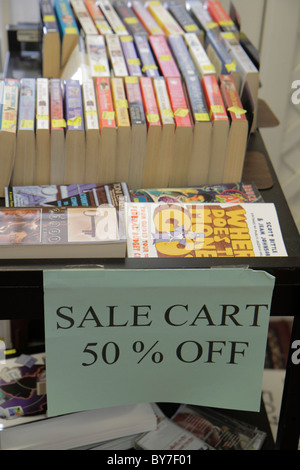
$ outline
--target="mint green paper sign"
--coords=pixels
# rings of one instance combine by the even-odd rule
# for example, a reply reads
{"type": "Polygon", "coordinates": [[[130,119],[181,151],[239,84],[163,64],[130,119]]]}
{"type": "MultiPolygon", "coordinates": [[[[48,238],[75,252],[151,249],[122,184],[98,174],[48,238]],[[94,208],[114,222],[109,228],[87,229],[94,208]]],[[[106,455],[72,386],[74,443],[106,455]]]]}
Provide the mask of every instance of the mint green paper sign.
{"type": "Polygon", "coordinates": [[[221,268],[217,269],[79,270],[49,270],[44,272],[44,290],[48,410],[49,416],[97,408],[144,402],[174,402],[255,411],[260,409],[261,390],[270,308],[275,278],[265,272],[245,269],[221,268]]]}

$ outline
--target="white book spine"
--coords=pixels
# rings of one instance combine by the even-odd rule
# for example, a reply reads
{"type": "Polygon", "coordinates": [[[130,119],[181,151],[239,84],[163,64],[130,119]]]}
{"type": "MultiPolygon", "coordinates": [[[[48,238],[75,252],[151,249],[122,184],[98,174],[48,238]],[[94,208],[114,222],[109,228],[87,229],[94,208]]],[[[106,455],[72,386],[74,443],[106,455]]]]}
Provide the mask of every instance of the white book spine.
{"type": "Polygon", "coordinates": [[[208,74],[215,74],[216,72],[215,68],[208,56],[198,37],[195,33],[185,33],[184,35],[185,41],[189,49],[189,51],[196,67],[201,76],[208,74]]]}
{"type": "Polygon", "coordinates": [[[117,77],[124,77],[129,75],[127,69],[125,60],[118,35],[116,34],[106,35],[106,41],[110,59],[114,74],[117,77]]]}
{"type": "Polygon", "coordinates": [[[99,123],[97,109],[96,99],[94,86],[92,78],[83,83],[82,87],[83,91],[84,106],[85,126],[86,130],[99,129],[99,123]]]}
{"type": "Polygon", "coordinates": [[[48,131],[50,127],[49,116],[49,83],[47,78],[37,78],[37,91],[36,114],[36,129],[39,130],[44,129],[48,131]]]}
{"type": "Polygon", "coordinates": [[[91,77],[105,77],[110,76],[110,70],[109,65],[106,48],[105,40],[104,36],[100,35],[95,36],[93,35],[86,35],[86,46],[88,58],[90,69],[91,77]]]}
{"type": "Polygon", "coordinates": [[[83,0],[70,0],[71,5],[78,20],[85,34],[90,34],[97,35],[98,33],[97,29],[86,8],[84,4],[83,0]]]}

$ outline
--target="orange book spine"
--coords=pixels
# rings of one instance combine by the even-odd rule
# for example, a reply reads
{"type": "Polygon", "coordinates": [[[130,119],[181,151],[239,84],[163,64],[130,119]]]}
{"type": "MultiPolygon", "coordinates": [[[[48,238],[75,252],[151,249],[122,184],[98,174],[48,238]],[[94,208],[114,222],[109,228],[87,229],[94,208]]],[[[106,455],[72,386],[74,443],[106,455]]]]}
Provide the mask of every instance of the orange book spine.
{"type": "Polygon", "coordinates": [[[165,33],[162,29],[151,14],[144,5],[144,4],[139,1],[133,1],[132,3],[132,7],[133,11],[149,34],[152,35],[162,35],[165,33]]]}
{"type": "Polygon", "coordinates": [[[224,103],[226,108],[229,113],[232,120],[247,121],[245,114],[246,112],[243,108],[243,106],[240,99],[239,94],[234,81],[231,75],[220,75],[219,79],[220,81],[220,88],[224,103]]]}
{"type": "Polygon", "coordinates": [[[175,121],[176,127],[188,127],[192,126],[189,109],[186,100],[181,78],[174,77],[174,78],[166,78],[166,84],[174,117],[175,121]]]}
{"type": "Polygon", "coordinates": [[[170,77],[176,77],[180,78],[181,76],[179,70],[177,66],[174,58],[169,47],[165,36],[149,36],[149,42],[151,46],[156,59],[162,74],[165,78],[170,77]]]}
{"type": "Polygon", "coordinates": [[[149,11],[160,26],[163,30],[166,35],[173,34],[178,34],[183,35],[184,31],[183,30],[174,18],[164,6],[160,1],[156,0],[154,1],[150,1],[146,4],[149,11]]]}
{"type": "Polygon", "coordinates": [[[51,130],[56,129],[64,129],[66,126],[65,118],[64,117],[64,113],[63,94],[62,83],[60,79],[50,79],[50,108],[51,126],[51,130]]]}
{"type": "Polygon", "coordinates": [[[215,75],[208,75],[203,77],[201,82],[209,111],[210,115],[212,121],[221,120],[228,120],[227,114],[218,83],[217,79],[215,75]]]}
{"type": "Polygon", "coordinates": [[[112,31],[103,14],[96,2],[96,0],[84,0],[84,3],[87,10],[92,19],[100,34],[105,34],[112,33],[112,31]]]}
{"type": "Polygon", "coordinates": [[[95,81],[95,87],[97,103],[98,107],[99,121],[100,131],[104,128],[116,128],[115,114],[112,95],[110,81],[109,77],[97,77],[95,81]]]}
{"type": "Polygon", "coordinates": [[[161,126],[159,112],[155,94],[152,79],[149,77],[140,77],[140,85],[145,114],[148,128],[150,127],[161,126]]]}

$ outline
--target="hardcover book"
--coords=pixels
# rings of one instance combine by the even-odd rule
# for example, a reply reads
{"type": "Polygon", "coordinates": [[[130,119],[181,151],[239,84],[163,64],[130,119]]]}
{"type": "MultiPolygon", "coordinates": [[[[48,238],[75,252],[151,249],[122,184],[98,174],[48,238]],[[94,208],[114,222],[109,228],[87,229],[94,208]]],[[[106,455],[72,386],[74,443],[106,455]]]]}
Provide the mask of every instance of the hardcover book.
{"type": "Polygon", "coordinates": [[[219,87],[217,79],[215,75],[208,75],[203,77],[201,83],[212,123],[212,140],[210,164],[207,184],[219,184],[223,182],[224,171],[229,128],[229,121],[222,97],[219,87]]]}
{"type": "Polygon", "coordinates": [[[138,77],[129,77],[125,77],[125,89],[128,105],[131,127],[131,147],[128,176],[128,186],[131,188],[143,185],[147,145],[147,129],[146,120],[140,86],[138,77]]]}
{"type": "Polygon", "coordinates": [[[165,36],[160,36],[156,35],[154,36],[149,36],[149,42],[153,51],[155,57],[160,69],[161,73],[165,78],[170,77],[181,77],[180,72],[177,66],[174,58],[168,45],[167,40],[165,36]]]}
{"type": "Polygon", "coordinates": [[[276,211],[275,205],[271,203],[221,204],[134,203],[127,203],[126,207],[127,221],[127,257],[159,257],[252,257],[287,256],[276,211]]]}
{"type": "Polygon", "coordinates": [[[164,77],[157,77],[153,79],[153,84],[157,102],[162,126],[161,129],[161,138],[160,149],[157,158],[157,165],[154,166],[156,186],[168,186],[173,159],[175,132],[175,123],[165,79],[164,77]]]}
{"type": "Polygon", "coordinates": [[[0,83],[1,110],[0,129],[0,162],[1,166],[0,179],[0,195],[4,196],[4,187],[9,184],[12,176],[15,158],[17,124],[18,109],[19,91],[19,80],[15,79],[7,79],[0,83]]]}
{"type": "Polygon", "coordinates": [[[111,86],[114,105],[117,127],[117,140],[116,163],[116,181],[128,181],[129,164],[131,149],[131,126],[128,108],[128,103],[125,91],[124,82],[122,78],[113,77],[111,80],[111,86]]]}
{"type": "Polygon", "coordinates": [[[58,77],[60,70],[61,44],[59,29],[53,6],[51,0],[40,0],[41,19],[43,27],[42,59],[42,76],[48,78],[58,77]]]}
{"type": "Polygon", "coordinates": [[[193,141],[187,179],[187,184],[192,186],[207,183],[208,179],[211,153],[212,137],[212,125],[200,80],[196,74],[192,76],[186,76],[184,84],[186,94],[190,109],[191,116],[193,124],[193,141]]]}
{"type": "Polygon", "coordinates": [[[50,136],[50,184],[61,184],[64,182],[65,168],[65,131],[66,125],[64,112],[63,87],[61,79],[50,79],[50,127],[51,131],[50,136]]]}
{"type": "Polygon", "coordinates": [[[87,9],[83,0],[70,0],[70,3],[74,13],[74,15],[83,31],[85,35],[98,35],[98,32],[96,27],[87,9]]]}
{"type": "Polygon", "coordinates": [[[99,34],[98,36],[92,35],[87,35],[85,39],[86,48],[91,78],[98,77],[110,77],[110,70],[108,57],[106,48],[105,37],[99,34]]]}
{"type": "Polygon", "coordinates": [[[54,0],[54,8],[58,23],[60,31],[61,43],[61,68],[63,68],[66,64],[71,55],[71,54],[78,42],[79,31],[73,14],[72,9],[68,0],[54,0]]]}
{"type": "Polygon", "coordinates": [[[166,35],[173,34],[183,34],[183,30],[180,26],[175,19],[165,7],[162,2],[158,0],[148,1],[146,6],[154,18],[163,30],[166,35]]]}
{"type": "Polygon", "coordinates": [[[113,32],[108,23],[101,10],[98,5],[96,0],[84,0],[85,5],[90,15],[96,26],[99,33],[100,34],[104,35],[113,33],[113,32]]]}
{"type": "Polygon", "coordinates": [[[78,80],[67,79],[65,82],[65,89],[64,98],[65,102],[66,124],[65,153],[65,176],[64,180],[65,184],[72,184],[84,182],[85,172],[85,133],[82,96],[81,86],[78,80]]]}
{"type": "Polygon", "coordinates": [[[102,12],[114,33],[118,35],[127,35],[128,31],[111,3],[109,0],[98,0],[98,4],[102,12]]]}
{"type": "Polygon", "coordinates": [[[50,117],[49,94],[49,80],[46,78],[37,78],[36,81],[36,160],[35,183],[38,184],[50,184],[50,117]]]}
{"type": "Polygon", "coordinates": [[[193,142],[193,127],[181,79],[175,77],[173,78],[167,78],[166,81],[167,89],[169,94],[172,111],[174,116],[175,126],[174,146],[173,157],[169,181],[169,186],[179,186],[186,185],[189,171],[190,161],[193,142]]]}
{"type": "Polygon", "coordinates": [[[143,35],[147,36],[148,34],[147,30],[145,29],[143,25],[138,18],[131,7],[130,7],[126,1],[118,0],[113,3],[114,7],[120,17],[124,23],[129,34],[133,36],[136,34],[143,35]]]}
{"type": "MultiPolygon", "coordinates": [[[[99,166],[99,170],[95,177],[97,183],[103,183],[113,181],[115,180],[116,168],[116,155],[117,135],[117,131],[114,108],[110,82],[110,78],[106,77],[98,77],[95,82],[98,110],[100,130],[100,143],[98,151],[99,166]]],[[[92,174],[90,176],[92,179],[92,174]]]]}
{"type": "Polygon", "coordinates": [[[126,77],[128,74],[128,72],[124,55],[122,49],[119,37],[117,34],[109,34],[105,36],[108,54],[113,71],[113,75],[116,77],[126,77]]]}
{"type": "Polygon", "coordinates": [[[137,0],[132,1],[132,8],[135,14],[138,18],[147,31],[149,35],[164,35],[164,31],[163,30],[156,21],[152,15],[148,10],[145,5],[145,4],[137,0]]]}
{"type": "Polygon", "coordinates": [[[136,48],[141,64],[143,74],[149,77],[155,77],[160,76],[160,74],[147,37],[140,35],[135,35],[134,40],[136,48]]]}
{"type": "Polygon", "coordinates": [[[146,187],[155,187],[156,183],[156,173],[160,163],[158,159],[159,155],[161,141],[161,122],[152,80],[150,77],[140,77],[140,85],[147,125],[147,148],[145,164],[143,185],[146,187]]]}
{"type": "Polygon", "coordinates": [[[126,36],[121,36],[120,41],[127,67],[128,73],[131,76],[137,76],[141,77],[142,75],[141,65],[139,57],[138,57],[133,38],[130,34],[126,36]]]}
{"type": "Polygon", "coordinates": [[[0,234],[0,251],[2,259],[24,259],[75,258],[79,259],[88,258],[121,258],[125,256],[126,246],[126,240],[120,238],[116,210],[113,206],[106,205],[92,208],[78,207],[4,208],[0,210],[0,223],[2,227],[0,234]]]}
{"type": "Polygon", "coordinates": [[[19,185],[26,184],[33,184],[35,176],[36,158],[35,139],[36,101],[36,80],[33,78],[22,78],[20,81],[20,91],[18,113],[18,123],[15,160],[13,174],[13,183],[19,185]]]}
{"type": "Polygon", "coordinates": [[[83,106],[85,127],[85,153],[86,157],[85,168],[85,174],[84,181],[87,183],[97,182],[97,176],[99,173],[99,155],[100,133],[100,129],[98,115],[96,96],[93,79],[88,79],[82,85],[83,106]]]}

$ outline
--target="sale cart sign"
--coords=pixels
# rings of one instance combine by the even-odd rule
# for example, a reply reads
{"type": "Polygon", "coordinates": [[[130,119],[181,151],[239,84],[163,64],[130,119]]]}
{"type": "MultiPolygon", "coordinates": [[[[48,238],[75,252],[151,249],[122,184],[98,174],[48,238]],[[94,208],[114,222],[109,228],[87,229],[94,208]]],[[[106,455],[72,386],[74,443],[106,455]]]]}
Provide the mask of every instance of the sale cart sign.
{"type": "Polygon", "coordinates": [[[255,411],[260,409],[261,389],[271,302],[275,279],[266,272],[240,268],[221,268],[217,269],[136,269],[48,270],[44,272],[44,288],[48,416],[98,408],[145,402],[170,402],[255,411]]]}

